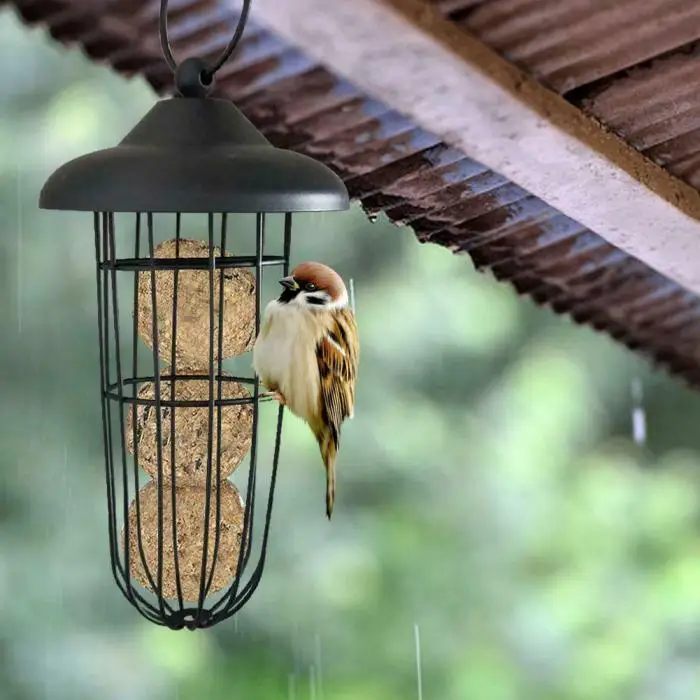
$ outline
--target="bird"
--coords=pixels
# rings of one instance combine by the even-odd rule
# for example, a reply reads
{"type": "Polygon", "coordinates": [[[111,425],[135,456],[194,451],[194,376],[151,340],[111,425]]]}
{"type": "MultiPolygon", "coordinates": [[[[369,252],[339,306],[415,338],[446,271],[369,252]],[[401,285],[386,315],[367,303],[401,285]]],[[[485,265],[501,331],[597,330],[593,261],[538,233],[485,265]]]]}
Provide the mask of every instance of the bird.
{"type": "Polygon", "coordinates": [[[283,288],[281,295],[266,306],[258,335],[253,348],[253,367],[261,382],[270,392],[264,395],[272,397],[308,424],[317,441],[326,472],[326,516],[331,520],[335,499],[335,466],[342,424],[354,416],[355,392],[359,358],[359,336],[354,314],[350,307],[347,289],[340,275],[333,269],[319,262],[307,261],[297,265],[290,274],[279,281],[283,288]]]}

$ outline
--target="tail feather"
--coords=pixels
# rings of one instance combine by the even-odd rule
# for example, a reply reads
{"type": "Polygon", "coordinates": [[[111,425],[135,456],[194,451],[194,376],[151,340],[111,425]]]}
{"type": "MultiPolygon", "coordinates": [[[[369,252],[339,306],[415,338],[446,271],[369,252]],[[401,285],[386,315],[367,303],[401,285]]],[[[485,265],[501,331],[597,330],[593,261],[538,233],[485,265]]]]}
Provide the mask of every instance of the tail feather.
{"type": "Polygon", "coordinates": [[[335,431],[330,427],[324,426],[316,435],[319,446],[326,471],[326,514],[330,521],[334,507],[335,495],[335,464],[338,448],[338,437],[335,431]]]}

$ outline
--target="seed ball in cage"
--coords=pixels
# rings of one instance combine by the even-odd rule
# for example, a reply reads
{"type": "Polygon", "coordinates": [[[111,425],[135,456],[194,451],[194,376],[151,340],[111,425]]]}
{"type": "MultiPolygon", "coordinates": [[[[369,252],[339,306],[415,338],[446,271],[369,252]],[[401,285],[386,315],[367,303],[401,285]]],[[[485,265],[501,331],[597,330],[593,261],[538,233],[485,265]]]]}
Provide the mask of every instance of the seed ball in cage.
{"type": "MultiPolygon", "coordinates": [[[[172,495],[173,489],[163,483],[163,519],[161,528],[163,545],[163,571],[161,593],[163,598],[178,599],[177,578],[178,569],[183,599],[190,603],[199,598],[205,533],[204,522],[206,489],[194,487],[179,487],[175,489],[177,565],[173,543],[172,495]]],[[[209,594],[214,593],[226,587],[236,574],[244,521],[244,506],[239,492],[231,482],[223,480],[220,487],[221,509],[217,529],[216,510],[216,491],[211,491],[207,560],[205,572],[205,586],[214,565],[214,571],[209,594]],[[215,536],[218,528],[219,542],[214,563],[215,536]]],[[[137,521],[136,498],[132,502],[128,511],[129,533],[129,566],[132,576],[145,588],[152,591],[157,586],[159,525],[158,502],[158,488],[155,481],[150,481],[138,492],[139,516],[137,521]],[[153,583],[149,580],[142,559],[144,558],[153,583]],[[138,539],[140,530],[141,548],[138,539]]],[[[122,550],[126,548],[126,531],[122,528],[122,550]]]]}
{"type": "MultiPolygon", "coordinates": [[[[205,487],[208,463],[209,431],[210,424],[208,403],[210,398],[209,373],[201,370],[183,369],[174,381],[174,400],[179,401],[204,401],[207,405],[201,407],[179,406],[173,408],[162,406],[160,412],[160,451],[163,480],[169,483],[172,473],[172,452],[174,444],[176,485],[205,487]],[[181,378],[188,375],[196,378],[181,378]]],[[[214,408],[212,426],[212,487],[216,486],[216,476],[218,445],[218,421],[221,416],[221,442],[219,467],[222,480],[229,476],[243,460],[252,445],[253,404],[234,404],[214,408]]],[[[130,451],[133,455],[137,446],[137,462],[152,478],[156,478],[158,470],[158,429],[157,410],[154,405],[138,405],[136,409],[136,443],[134,439],[134,406],[128,412],[125,438],[130,451]]],[[[221,399],[248,399],[250,395],[243,385],[230,379],[221,381],[221,399]]],[[[154,400],[156,395],[156,384],[148,381],[138,391],[138,398],[154,400]]],[[[171,401],[172,381],[160,379],[160,396],[162,401],[171,401]]],[[[218,381],[215,377],[213,388],[215,402],[218,397],[218,381]]],[[[172,370],[167,369],[162,372],[162,377],[170,375],[172,370]]]]}
{"type": "MultiPolygon", "coordinates": [[[[175,346],[176,365],[207,367],[210,355],[209,343],[210,323],[210,289],[209,270],[182,270],[156,270],[156,292],[158,351],[161,359],[171,363],[174,324],[176,333],[175,346]],[[177,295],[176,316],[173,313],[177,295]]],[[[219,323],[222,323],[222,359],[241,354],[251,349],[255,334],[255,279],[250,272],[237,268],[217,269],[214,274],[214,359],[218,360],[219,323]],[[223,274],[223,308],[220,313],[220,287],[223,274]]],[[[152,272],[139,272],[137,325],[139,336],[149,348],[153,348],[153,317],[152,272]]],[[[210,257],[208,243],[200,241],[180,239],[178,253],[180,258],[210,257]]],[[[176,258],[177,241],[169,240],[158,245],[153,252],[155,258],[176,258]]],[[[214,256],[220,256],[220,248],[214,248],[214,256]]]]}

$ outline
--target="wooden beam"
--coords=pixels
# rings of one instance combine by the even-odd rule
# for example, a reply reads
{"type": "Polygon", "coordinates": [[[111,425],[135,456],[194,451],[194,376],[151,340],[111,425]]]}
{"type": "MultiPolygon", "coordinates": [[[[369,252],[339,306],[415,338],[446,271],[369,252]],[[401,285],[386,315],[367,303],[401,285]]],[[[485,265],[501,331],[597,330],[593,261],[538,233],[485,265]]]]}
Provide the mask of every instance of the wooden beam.
{"type": "Polygon", "coordinates": [[[471,157],[508,178],[634,256],[696,293],[700,293],[700,193],[663,170],[557,95],[515,67],[420,0],[255,0],[252,11],[255,19],[373,97],[384,102],[471,157]]]}

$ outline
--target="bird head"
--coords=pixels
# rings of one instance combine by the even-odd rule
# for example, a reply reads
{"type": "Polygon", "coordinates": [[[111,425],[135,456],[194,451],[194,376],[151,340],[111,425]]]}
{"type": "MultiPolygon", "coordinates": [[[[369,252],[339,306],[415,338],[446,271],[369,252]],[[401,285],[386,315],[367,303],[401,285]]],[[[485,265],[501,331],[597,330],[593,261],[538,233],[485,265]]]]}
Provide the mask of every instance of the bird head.
{"type": "Polygon", "coordinates": [[[284,288],[278,300],[279,303],[310,309],[332,309],[341,308],[348,305],[348,293],[342,278],[331,268],[318,262],[304,262],[294,268],[291,275],[280,280],[280,283],[284,288]]]}

